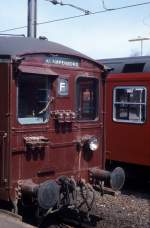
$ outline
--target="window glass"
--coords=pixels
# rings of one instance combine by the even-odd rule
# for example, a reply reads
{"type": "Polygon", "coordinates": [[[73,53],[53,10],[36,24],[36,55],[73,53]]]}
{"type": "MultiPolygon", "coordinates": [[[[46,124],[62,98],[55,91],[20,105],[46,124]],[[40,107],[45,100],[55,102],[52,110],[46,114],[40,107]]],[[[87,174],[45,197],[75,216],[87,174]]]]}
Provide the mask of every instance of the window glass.
{"type": "Polygon", "coordinates": [[[125,65],[122,71],[124,73],[130,73],[139,72],[143,72],[143,71],[145,64],[146,63],[133,63],[131,64],[125,64],[125,65]]]}
{"type": "Polygon", "coordinates": [[[21,75],[18,80],[18,119],[21,124],[31,124],[42,123],[47,122],[48,118],[49,100],[50,95],[49,92],[50,85],[49,87],[49,80],[48,78],[44,76],[44,77],[36,75],[21,75]]]}
{"type": "Polygon", "coordinates": [[[96,79],[82,78],[78,78],[77,83],[77,107],[78,119],[81,120],[94,120],[98,115],[98,80],[96,79]]]}
{"type": "Polygon", "coordinates": [[[144,123],[146,119],[146,88],[144,87],[117,87],[114,89],[113,100],[113,120],[120,122],[143,123],[144,123]]]}

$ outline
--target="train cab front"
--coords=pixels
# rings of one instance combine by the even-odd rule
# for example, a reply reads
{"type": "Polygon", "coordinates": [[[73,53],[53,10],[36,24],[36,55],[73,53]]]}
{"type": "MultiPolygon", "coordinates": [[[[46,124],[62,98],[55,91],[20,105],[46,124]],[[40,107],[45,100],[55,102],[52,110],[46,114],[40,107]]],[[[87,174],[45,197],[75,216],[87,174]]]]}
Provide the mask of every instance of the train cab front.
{"type": "Polygon", "coordinates": [[[88,179],[88,170],[93,167],[104,168],[104,155],[102,151],[103,123],[103,116],[101,115],[102,97],[102,88],[100,76],[101,72],[98,66],[90,61],[86,61],[81,58],[77,57],[59,55],[37,54],[31,54],[20,58],[20,62],[16,62],[14,66],[14,74],[12,86],[12,92],[13,96],[11,98],[12,102],[11,107],[13,115],[11,120],[13,141],[11,140],[13,153],[12,162],[16,163],[22,160],[19,170],[13,170],[13,178],[26,179],[31,179],[37,182],[50,178],[54,179],[62,175],[74,176],[76,180],[81,177],[87,181],[88,179]]]}
{"type": "Polygon", "coordinates": [[[80,210],[84,204],[88,214],[91,209],[94,201],[94,191],[93,186],[101,192],[104,180],[110,180],[111,186],[115,186],[115,189],[119,189],[124,181],[123,172],[118,169],[111,173],[104,171],[105,158],[103,144],[103,88],[101,76],[103,69],[94,62],[73,56],[41,54],[25,55],[22,61],[15,64],[14,71],[14,76],[12,84],[12,90],[13,94],[12,99],[11,110],[13,114],[11,121],[12,126],[11,141],[12,156],[11,160],[12,164],[12,180],[14,188],[11,196],[15,204],[19,202],[25,207],[30,207],[35,206],[38,217],[44,217],[50,214],[56,214],[61,211],[62,218],[68,209],[76,209],[76,212],[80,210]],[[80,193],[80,200],[77,204],[77,194],[80,193]]]}

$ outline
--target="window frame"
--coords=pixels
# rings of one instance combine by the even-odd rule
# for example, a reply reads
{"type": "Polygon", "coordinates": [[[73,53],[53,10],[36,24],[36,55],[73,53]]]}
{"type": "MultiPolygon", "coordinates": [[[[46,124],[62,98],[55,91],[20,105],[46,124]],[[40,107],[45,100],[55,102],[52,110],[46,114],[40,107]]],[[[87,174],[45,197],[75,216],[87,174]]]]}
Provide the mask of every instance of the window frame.
{"type": "Polygon", "coordinates": [[[49,95],[50,96],[51,91],[50,87],[51,81],[49,77],[49,76],[42,75],[29,73],[21,73],[17,79],[17,100],[16,104],[17,106],[16,108],[17,112],[16,114],[17,122],[22,125],[35,125],[39,124],[39,125],[43,124],[47,124],[50,118],[50,113],[48,113],[46,118],[45,121],[42,122],[41,119],[43,118],[35,117],[19,117],[19,81],[21,78],[21,76],[31,78],[29,77],[33,76],[38,78],[39,77],[44,79],[45,77],[47,81],[47,92],[49,95]]]}
{"type": "Polygon", "coordinates": [[[147,90],[146,86],[136,86],[130,85],[132,86],[117,86],[113,88],[113,113],[112,111],[113,117],[113,121],[115,122],[136,124],[144,124],[146,122],[147,116],[147,90]],[[144,107],[145,113],[144,111],[145,116],[144,120],[142,120],[142,116],[140,119],[136,120],[132,120],[118,119],[116,116],[116,104],[133,105],[139,105],[139,106],[141,110],[143,105],[144,107]],[[144,102],[117,102],[116,99],[116,93],[117,89],[140,89],[145,91],[145,93],[144,102]]]}
{"type": "Polygon", "coordinates": [[[82,75],[81,75],[77,77],[76,80],[75,84],[76,98],[76,112],[78,117],[78,108],[79,102],[78,104],[79,95],[78,90],[79,92],[79,87],[78,80],[81,79],[81,80],[84,79],[88,79],[88,80],[90,79],[97,80],[97,84],[96,84],[97,86],[96,97],[97,101],[96,99],[97,105],[96,115],[95,119],[79,119],[77,116],[77,122],[95,122],[99,120],[99,116],[100,110],[99,111],[100,106],[99,108],[100,93],[99,88],[100,88],[99,84],[100,86],[100,82],[99,78],[91,76],[87,76],[89,77],[82,75]]]}

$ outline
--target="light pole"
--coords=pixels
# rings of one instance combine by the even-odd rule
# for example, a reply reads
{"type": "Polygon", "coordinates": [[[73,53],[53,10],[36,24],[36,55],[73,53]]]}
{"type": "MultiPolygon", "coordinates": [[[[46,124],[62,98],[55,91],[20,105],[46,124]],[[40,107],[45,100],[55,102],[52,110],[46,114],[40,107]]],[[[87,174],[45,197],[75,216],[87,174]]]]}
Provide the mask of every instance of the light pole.
{"type": "Polygon", "coordinates": [[[28,0],[28,21],[27,32],[27,36],[29,37],[36,38],[36,34],[37,30],[36,32],[37,18],[37,0],[28,0]]]}
{"type": "Polygon", "coordinates": [[[150,40],[150,38],[144,37],[138,37],[133,39],[127,40],[130,42],[134,42],[138,41],[141,42],[141,57],[143,54],[143,41],[150,40]]]}

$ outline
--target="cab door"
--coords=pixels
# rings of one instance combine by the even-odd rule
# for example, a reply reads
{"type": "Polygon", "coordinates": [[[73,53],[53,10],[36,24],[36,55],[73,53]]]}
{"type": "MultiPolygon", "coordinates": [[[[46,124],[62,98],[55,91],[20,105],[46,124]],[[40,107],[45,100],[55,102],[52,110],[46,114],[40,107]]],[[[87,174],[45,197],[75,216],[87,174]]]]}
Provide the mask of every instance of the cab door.
{"type": "Polygon", "coordinates": [[[102,102],[102,98],[100,95],[100,82],[98,78],[90,77],[79,77],[77,80],[77,118],[78,122],[80,125],[80,139],[83,143],[83,152],[82,167],[87,168],[94,167],[98,167],[102,168],[104,163],[104,159],[102,138],[103,134],[102,125],[102,119],[100,115],[102,102]],[[85,147],[87,150],[84,151],[84,145],[86,145],[85,147]],[[86,144],[86,139],[89,144],[88,143],[86,144]],[[90,142],[92,142],[91,144],[90,146],[90,142]]]}

